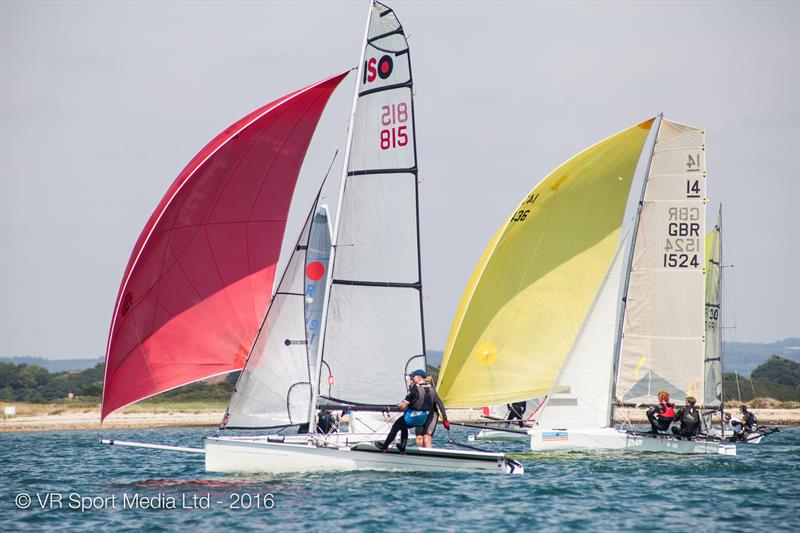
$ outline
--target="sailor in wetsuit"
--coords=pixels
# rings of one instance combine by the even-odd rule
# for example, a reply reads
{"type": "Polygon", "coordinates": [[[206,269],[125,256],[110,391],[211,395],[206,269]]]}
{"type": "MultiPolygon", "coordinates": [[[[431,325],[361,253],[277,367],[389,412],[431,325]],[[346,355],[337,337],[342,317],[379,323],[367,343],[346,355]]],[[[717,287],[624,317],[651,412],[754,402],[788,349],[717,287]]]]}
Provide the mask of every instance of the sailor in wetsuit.
{"type": "Polygon", "coordinates": [[[669,429],[675,415],[675,411],[674,404],[670,403],[670,399],[669,395],[665,390],[661,390],[658,394],[659,404],[648,409],[646,413],[647,417],[651,424],[651,433],[666,433],[669,429]]]}
{"type": "Polygon", "coordinates": [[[449,430],[450,425],[447,416],[445,406],[434,388],[430,377],[425,377],[424,381],[419,389],[419,395],[425,399],[421,410],[428,410],[429,414],[425,424],[420,426],[415,426],[416,445],[420,448],[424,447],[427,448],[432,448],[432,438],[437,425],[440,412],[442,417],[445,428],[449,430]]]}
{"type": "Polygon", "coordinates": [[[758,424],[756,416],[749,410],[746,404],[741,404],[740,409],[744,430],[749,433],[755,433],[758,429],[758,424]]]}
{"type": "Polygon", "coordinates": [[[732,419],[731,424],[733,428],[734,436],[733,440],[737,440],[747,442],[751,434],[758,432],[758,425],[756,416],[749,410],[746,404],[742,404],[740,407],[741,416],[742,420],[732,419]]]}
{"type": "Polygon", "coordinates": [[[693,396],[688,396],[684,407],[678,409],[674,417],[674,421],[680,422],[680,428],[672,427],[672,432],[677,435],[690,439],[699,435],[702,426],[700,412],[695,408],[696,400],[693,396]]]}
{"type": "MultiPolygon", "coordinates": [[[[438,413],[434,418],[434,405],[440,406],[444,420],[443,425],[449,430],[449,425],[443,405],[430,384],[425,383],[426,373],[420,369],[408,374],[412,381],[408,394],[403,401],[397,405],[407,412],[414,412],[427,411],[427,415],[419,423],[414,425],[420,427],[422,431],[417,430],[417,435],[422,437],[423,444],[428,443],[432,440],[433,431],[438,420],[438,413]]],[[[406,415],[409,413],[405,413],[395,421],[384,443],[376,443],[377,448],[386,451],[399,432],[401,438],[397,448],[403,454],[407,444],[409,424],[406,415]]]]}
{"type": "Polygon", "coordinates": [[[522,401],[509,404],[506,405],[509,410],[506,420],[510,421],[517,419],[520,421],[518,423],[519,427],[524,427],[523,419],[522,415],[523,415],[526,409],[527,403],[526,401],[522,401]]]}

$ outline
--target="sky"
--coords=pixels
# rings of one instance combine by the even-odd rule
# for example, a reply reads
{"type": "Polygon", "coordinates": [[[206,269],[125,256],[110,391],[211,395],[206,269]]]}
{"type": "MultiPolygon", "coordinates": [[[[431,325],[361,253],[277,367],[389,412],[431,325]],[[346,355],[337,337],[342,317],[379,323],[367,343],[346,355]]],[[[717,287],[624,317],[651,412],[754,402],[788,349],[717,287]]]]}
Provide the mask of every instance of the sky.
{"type": "MultiPolygon", "coordinates": [[[[723,204],[725,271],[726,340],[764,343],[800,334],[800,2],[390,2],[409,36],[415,83],[426,339],[429,349],[443,349],[463,289],[488,240],[527,192],[556,166],[595,142],[663,111],[666,118],[706,128],[709,217],[723,204]]],[[[136,238],[168,186],[194,154],[228,125],[267,102],[358,64],[368,2],[21,2],[0,0],[0,356],[86,357],[103,355],[118,286],[136,238]]],[[[286,233],[296,235],[334,151],[344,146],[353,85],[352,75],[332,97],[303,167],[286,233]]],[[[336,179],[325,197],[335,205],[336,179]]]]}

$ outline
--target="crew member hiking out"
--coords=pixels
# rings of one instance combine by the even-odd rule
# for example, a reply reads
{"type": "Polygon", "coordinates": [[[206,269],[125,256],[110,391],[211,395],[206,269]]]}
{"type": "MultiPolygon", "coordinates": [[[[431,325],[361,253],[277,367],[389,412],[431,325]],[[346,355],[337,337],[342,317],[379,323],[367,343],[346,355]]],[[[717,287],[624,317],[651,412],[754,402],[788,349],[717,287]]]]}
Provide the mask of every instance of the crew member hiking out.
{"type": "Polygon", "coordinates": [[[685,438],[692,439],[700,434],[701,426],[701,414],[696,408],[696,399],[689,395],[686,399],[686,405],[678,410],[675,414],[673,421],[680,422],[680,428],[672,427],[673,433],[685,438]]]}
{"type": "Polygon", "coordinates": [[[675,414],[674,404],[670,403],[669,393],[662,389],[658,394],[659,403],[647,410],[646,415],[651,424],[651,433],[658,433],[662,434],[668,431],[673,421],[675,414]]]}
{"type": "Polygon", "coordinates": [[[422,369],[409,373],[412,382],[407,395],[397,406],[404,410],[404,414],[395,421],[385,441],[375,445],[384,452],[400,432],[400,442],[396,448],[403,454],[407,446],[408,432],[408,427],[416,427],[417,444],[426,447],[430,447],[433,433],[438,419],[437,407],[442,414],[444,427],[449,429],[449,424],[443,404],[430,383],[425,381],[427,376],[422,369]]]}

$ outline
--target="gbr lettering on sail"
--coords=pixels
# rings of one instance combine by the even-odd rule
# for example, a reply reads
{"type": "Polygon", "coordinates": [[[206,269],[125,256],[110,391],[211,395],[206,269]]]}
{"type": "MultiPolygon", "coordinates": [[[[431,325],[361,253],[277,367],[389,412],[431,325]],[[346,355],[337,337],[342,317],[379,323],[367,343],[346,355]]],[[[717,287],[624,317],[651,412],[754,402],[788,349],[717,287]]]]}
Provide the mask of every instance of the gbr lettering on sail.
{"type": "Polygon", "coordinates": [[[704,177],[703,172],[700,153],[689,152],[686,156],[685,169],[685,191],[682,195],[691,205],[668,206],[667,229],[663,257],[663,267],[670,268],[700,268],[703,264],[702,250],[703,242],[703,188],[701,184],[704,177]]]}

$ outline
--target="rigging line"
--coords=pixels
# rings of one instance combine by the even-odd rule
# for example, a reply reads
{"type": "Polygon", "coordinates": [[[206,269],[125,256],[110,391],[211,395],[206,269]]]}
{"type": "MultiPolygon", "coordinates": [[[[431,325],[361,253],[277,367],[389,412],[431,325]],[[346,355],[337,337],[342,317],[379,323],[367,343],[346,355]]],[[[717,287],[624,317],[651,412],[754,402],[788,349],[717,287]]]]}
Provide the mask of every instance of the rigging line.
{"type": "MultiPolygon", "coordinates": [[[[229,400],[225,413],[226,417],[229,413],[231,403],[240,384],[252,355],[253,351],[265,325],[268,317],[275,301],[275,296],[270,298],[266,312],[259,328],[256,332],[253,341],[248,350],[247,356],[234,387],[234,392],[229,400]]],[[[338,148],[334,154],[327,171],[320,185],[311,211],[305,221],[295,242],[295,250],[303,238],[303,233],[307,225],[309,229],[307,239],[310,239],[311,228],[321,194],[323,188],[338,154],[338,148]]],[[[286,277],[291,261],[291,256],[276,287],[280,288],[286,277]]],[[[306,240],[306,249],[308,244],[306,240]]],[[[311,381],[309,375],[309,382],[311,381]]]]}

